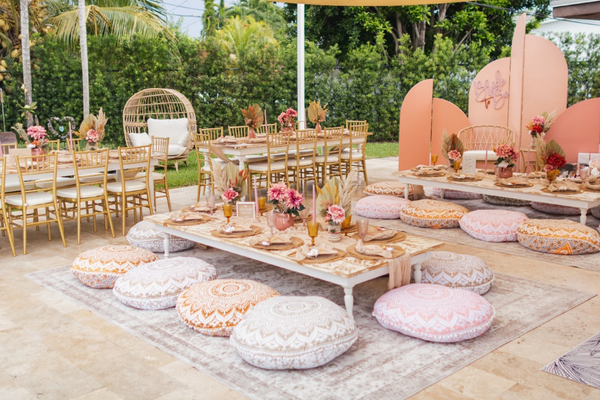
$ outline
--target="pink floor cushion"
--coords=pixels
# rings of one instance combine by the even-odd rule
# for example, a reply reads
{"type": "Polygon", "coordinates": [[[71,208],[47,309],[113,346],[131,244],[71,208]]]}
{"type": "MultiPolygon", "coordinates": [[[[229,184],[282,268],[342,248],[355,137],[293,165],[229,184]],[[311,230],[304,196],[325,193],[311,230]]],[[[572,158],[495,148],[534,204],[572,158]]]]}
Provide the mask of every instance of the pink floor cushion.
{"type": "MultiPolygon", "coordinates": [[[[164,253],[164,235],[168,235],[155,229],[154,224],[146,221],[141,221],[132,227],[129,231],[126,237],[130,245],[138,247],[157,253],[164,253]]],[[[190,249],[196,244],[192,241],[171,235],[170,238],[169,252],[173,253],[190,249]]]]}
{"type": "Polygon", "coordinates": [[[386,195],[378,195],[374,196],[368,196],[361,199],[355,204],[355,211],[357,215],[368,218],[383,219],[398,219],[400,216],[400,211],[408,204],[410,204],[410,200],[398,197],[386,195]]]}
{"type": "Polygon", "coordinates": [[[199,259],[191,257],[176,257],[155,261],[138,267],[129,271],[117,279],[113,291],[117,299],[128,306],[145,310],[157,310],[175,307],[179,295],[185,290],[198,283],[216,279],[217,273],[213,266],[199,259]]]}
{"type": "Polygon", "coordinates": [[[595,253],[600,251],[600,233],[592,228],[571,220],[531,219],[519,226],[517,234],[519,243],[524,246],[532,250],[553,254],[574,255],[595,253]]]}
{"type": "Polygon", "coordinates": [[[72,273],[85,285],[94,288],[113,288],[116,280],[122,275],[132,269],[144,264],[158,260],[158,256],[147,250],[127,245],[110,245],[89,250],[79,255],[72,264],[71,269],[72,273]]]}
{"type": "Polygon", "coordinates": [[[258,304],[249,311],[233,331],[230,342],[244,360],[250,364],[259,368],[280,370],[316,368],[331,361],[347,351],[357,339],[357,329],[353,318],[342,308],[325,298],[312,296],[275,296],[258,304]]]}
{"type": "MultiPolygon", "coordinates": [[[[391,196],[404,197],[404,191],[405,185],[397,181],[385,181],[372,184],[367,186],[364,190],[365,195],[387,195],[391,196]]],[[[409,189],[409,194],[412,194],[412,190],[409,189]]]]}
{"type": "Polygon", "coordinates": [[[433,342],[458,342],[478,337],[487,331],[491,325],[495,315],[495,311],[492,305],[480,295],[470,291],[429,284],[411,284],[390,291],[379,298],[375,304],[373,314],[377,320],[384,328],[399,332],[406,335],[433,342]]]}
{"type": "Polygon", "coordinates": [[[260,302],[277,295],[275,290],[264,284],[250,280],[223,279],[200,283],[183,292],[178,298],[176,306],[180,319],[189,327],[205,335],[212,336],[230,336],[233,329],[250,309],[260,302]]]}
{"type": "Polygon", "coordinates": [[[591,214],[596,218],[600,219],[600,206],[599,206],[591,209],[591,214]]]}
{"type": "Polygon", "coordinates": [[[529,218],[521,212],[502,210],[477,210],[464,215],[460,221],[460,227],[467,233],[473,237],[480,240],[490,242],[508,242],[517,241],[517,228],[529,218]]]}
{"type": "Polygon", "coordinates": [[[581,213],[579,209],[574,207],[565,206],[553,204],[544,203],[536,202],[531,202],[531,207],[536,210],[542,212],[549,214],[560,215],[580,215],[581,213]]]}
{"type": "Polygon", "coordinates": [[[494,276],[492,271],[484,260],[475,256],[442,251],[436,251],[432,253],[431,258],[422,263],[422,272],[421,283],[435,284],[453,288],[469,290],[479,294],[483,294],[487,293],[493,284],[494,276]]]}
{"type": "Polygon", "coordinates": [[[483,195],[483,200],[488,203],[496,205],[515,206],[519,207],[524,206],[528,206],[532,203],[527,200],[523,200],[504,197],[499,196],[487,195],[483,195]]]}
{"type": "Polygon", "coordinates": [[[441,198],[448,199],[462,200],[481,199],[482,195],[481,194],[462,191],[447,189],[433,188],[433,195],[441,198]],[[443,196],[441,195],[443,190],[443,196]]]}
{"type": "Polygon", "coordinates": [[[402,209],[400,216],[401,220],[407,224],[419,227],[436,229],[445,228],[455,228],[459,226],[459,222],[462,217],[470,211],[467,208],[453,203],[436,200],[431,200],[427,199],[423,200],[414,201],[402,209]]]}

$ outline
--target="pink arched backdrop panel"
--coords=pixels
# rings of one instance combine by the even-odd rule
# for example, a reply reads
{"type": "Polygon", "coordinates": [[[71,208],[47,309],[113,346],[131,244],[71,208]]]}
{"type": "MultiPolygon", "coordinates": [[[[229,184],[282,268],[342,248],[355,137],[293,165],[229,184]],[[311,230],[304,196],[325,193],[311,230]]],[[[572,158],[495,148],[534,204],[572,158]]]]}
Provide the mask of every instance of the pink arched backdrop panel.
{"type": "Polygon", "coordinates": [[[429,164],[431,128],[432,128],[432,112],[433,80],[429,79],[421,82],[414,86],[407,94],[403,102],[400,114],[399,139],[399,170],[405,170],[420,164],[429,164]]]}
{"type": "Polygon", "coordinates": [[[523,83],[522,120],[518,130],[514,130],[517,134],[521,133],[521,138],[517,140],[521,147],[529,147],[531,139],[526,126],[536,116],[545,111],[550,113],[555,109],[558,116],[566,110],[568,91],[568,69],[566,61],[561,51],[550,41],[542,37],[531,35],[526,35],[525,42],[525,57],[523,83]]]}
{"type": "MultiPolygon", "coordinates": [[[[513,36],[511,51],[510,64],[509,95],[508,120],[508,127],[512,128],[518,136],[522,123],[523,82],[525,42],[526,15],[522,14],[518,19],[513,36]]],[[[519,143],[517,137],[517,144],[519,143]]]]}
{"type": "Polygon", "coordinates": [[[503,58],[492,62],[483,68],[476,76],[471,86],[469,97],[469,106],[468,115],[472,125],[479,125],[486,124],[508,126],[509,97],[511,93],[509,92],[510,62],[510,58],[503,58]]]}
{"type": "Polygon", "coordinates": [[[555,122],[546,137],[547,141],[553,139],[557,141],[565,151],[567,162],[577,162],[577,153],[598,153],[600,142],[600,97],[583,101],[572,106],[558,116],[555,122]]]}
{"type": "Polygon", "coordinates": [[[438,154],[440,164],[443,161],[441,156],[442,140],[444,129],[448,134],[457,133],[462,129],[471,125],[470,121],[461,109],[452,103],[446,100],[435,98],[433,100],[433,112],[432,133],[431,150],[433,154],[438,154]]]}

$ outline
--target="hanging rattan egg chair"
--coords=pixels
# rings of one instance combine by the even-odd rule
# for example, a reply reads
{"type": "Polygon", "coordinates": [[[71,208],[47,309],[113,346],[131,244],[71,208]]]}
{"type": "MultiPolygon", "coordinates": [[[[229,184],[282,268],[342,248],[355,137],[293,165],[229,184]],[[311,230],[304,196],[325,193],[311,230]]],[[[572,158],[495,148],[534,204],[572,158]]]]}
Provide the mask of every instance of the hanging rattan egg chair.
{"type": "Polygon", "coordinates": [[[196,117],[190,101],[181,93],[173,89],[157,88],[149,88],[134,94],[127,102],[123,110],[123,121],[125,140],[128,146],[135,146],[147,144],[151,141],[151,136],[169,137],[169,152],[168,159],[174,163],[177,170],[179,160],[186,162],[188,153],[193,149],[193,134],[197,132],[196,117]],[[187,132],[185,127],[187,124],[187,132]]]}

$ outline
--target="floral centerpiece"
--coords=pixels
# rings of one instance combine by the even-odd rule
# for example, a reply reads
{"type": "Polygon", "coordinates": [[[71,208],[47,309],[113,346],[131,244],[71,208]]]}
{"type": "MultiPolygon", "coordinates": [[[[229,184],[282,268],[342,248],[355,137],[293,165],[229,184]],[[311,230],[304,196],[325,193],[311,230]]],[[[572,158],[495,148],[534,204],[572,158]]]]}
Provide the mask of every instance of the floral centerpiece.
{"type": "Polygon", "coordinates": [[[547,143],[540,142],[536,143],[536,151],[539,164],[544,166],[548,180],[552,182],[560,174],[560,169],[566,165],[565,153],[561,146],[554,140],[547,143]]]}
{"type": "Polygon", "coordinates": [[[301,211],[306,208],[303,204],[304,198],[302,194],[294,189],[287,187],[284,182],[280,182],[271,186],[267,193],[269,203],[273,205],[275,214],[277,213],[275,225],[278,230],[285,230],[293,225],[295,217],[299,216],[301,211]]]}
{"type": "Polygon", "coordinates": [[[335,177],[326,182],[323,188],[316,188],[319,194],[316,201],[317,212],[324,220],[327,224],[327,228],[330,233],[329,241],[341,241],[341,225],[347,217],[351,217],[351,199],[357,187],[354,183],[357,179],[357,175],[356,171],[352,171],[346,178],[342,179],[335,177]]]}
{"type": "Polygon", "coordinates": [[[498,177],[503,178],[507,178],[511,177],[513,172],[512,170],[515,166],[515,162],[519,159],[519,154],[514,147],[507,144],[501,144],[494,150],[497,156],[497,160],[495,162],[497,169],[498,177]]]}
{"type": "Polygon", "coordinates": [[[233,204],[238,201],[240,197],[240,193],[234,189],[235,188],[230,187],[221,194],[221,197],[226,204],[233,204]]]}
{"type": "Polygon", "coordinates": [[[293,131],[295,123],[297,119],[298,115],[297,111],[289,107],[285,112],[283,112],[278,116],[278,120],[282,126],[282,131],[286,131],[288,132],[293,131]]]}
{"type": "Polygon", "coordinates": [[[308,117],[311,122],[316,124],[315,129],[316,133],[321,133],[322,129],[320,123],[324,121],[326,117],[328,110],[325,108],[328,106],[321,107],[320,100],[318,101],[314,101],[310,103],[308,110],[308,117]]]}
{"type": "Polygon", "coordinates": [[[540,115],[535,116],[533,119],[526,127],[528,129],[531,136],[531,147],[534,148],[538,146],[540,142],[544,143],[544,138],[546,134],[549,130],[554,122],[556,118],[556,111],[555,109],[552,113],[544,112],[540,115]]]}
{"type": "Polygon", "coordinates": [[[245,109],[241,109],[242,114],[245,120],[245,124],[249,127],[248,138],[251,139],[256,138],[256,134],[255,130],[258,126],[262,125],[264,120],[263,117],[263,112],[258,104],[254,104],[245,109]]]}
{"type": "Polygon", "coordinates": [[[44,148],[47,146],[48,142],[46,129],[42,126],[38,125],[34,125],[27,128],[27,134],[31,139],[29,142],[27,147],[32,148],[44,148]]]}
{"type": "Polygon", "coordinates": [[[87,145],[86,146],[88,150],[93,150],[97,149],[99,144],[103,139],[105,135],[105,127],[108,119],[104,113],[102,108],[100,108],[97,116],[90,114],[82,121],[80,128],[77,134],[82,138],[86,140],[87,145]]]}
{"type": "Polygon", "coordinates": [[[214,189],[221,197],[225,203],[234,203],[241,200],[247,194],[247,169],[239,170],[235,164],[231,163],[227,164],[223,169],[220,162],[212,160],[213,169],[214,189]]]}
{"type": "Polygon", "coordinates": [[[345,210],[341,206],[337,205],[331,205],[325,210],[324,220],[327,224],[332,225],[339,225],[346,219],[345,210]]]}
{"type": "Polygon", "coordinates": [[[448,135],[446,131],[444,131],[442,141],[442,153],[443,157],[447,159],[457,172],[460,165],[460,160],[464,151],[464,147],[462,142],[456,134],[448,135]]]}

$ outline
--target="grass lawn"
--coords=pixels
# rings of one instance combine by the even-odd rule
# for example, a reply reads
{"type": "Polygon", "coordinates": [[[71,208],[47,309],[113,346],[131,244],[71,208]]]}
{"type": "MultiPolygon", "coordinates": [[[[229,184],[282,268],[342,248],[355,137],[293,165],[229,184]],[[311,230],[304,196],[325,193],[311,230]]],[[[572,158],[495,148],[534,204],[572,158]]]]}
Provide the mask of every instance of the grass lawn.
{"type": "MultiPolygon", "coordinates": [[[[178,173],[174,168],[170,167],[167,174],[168,175],[169,189],[186,186],[197,185],[197,160],[195,152],[193,150],[188,156],[187,161],[187,165],[183,165],[180,161],[178,173]]],[[[366,153],[368,158],[398,157],[398,142],[381,142],[379,143],[367,143],[366,153]]]]}

